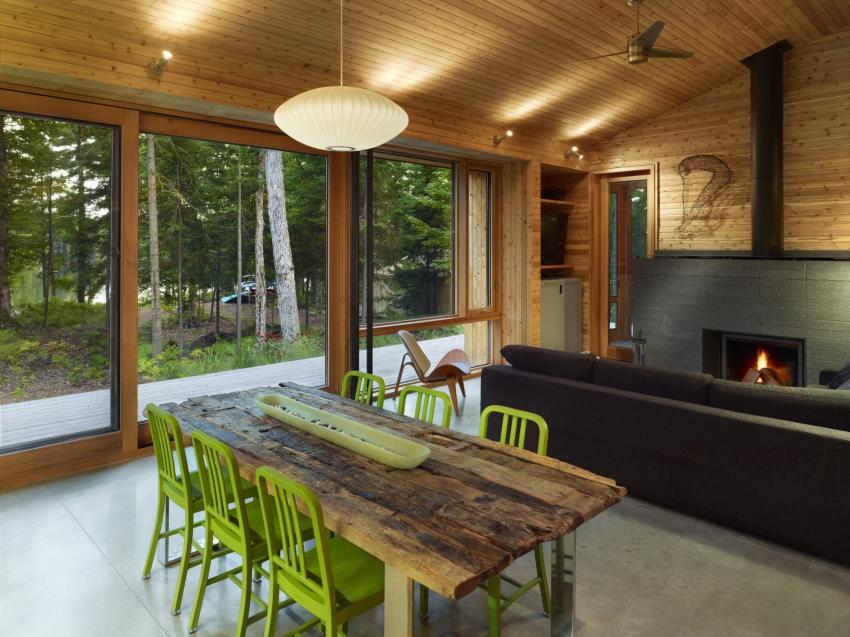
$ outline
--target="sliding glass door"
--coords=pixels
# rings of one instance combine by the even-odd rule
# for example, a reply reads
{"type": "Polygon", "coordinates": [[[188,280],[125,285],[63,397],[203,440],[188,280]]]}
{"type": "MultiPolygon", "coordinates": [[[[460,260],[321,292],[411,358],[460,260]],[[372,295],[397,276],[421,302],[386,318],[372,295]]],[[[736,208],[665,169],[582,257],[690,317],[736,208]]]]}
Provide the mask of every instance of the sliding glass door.
{"type": "Polygon", "coordinates": [[[117,429],[117,281],[118,193],[117,129],[112,127],[0,111],[0,454],[117,429]]]}

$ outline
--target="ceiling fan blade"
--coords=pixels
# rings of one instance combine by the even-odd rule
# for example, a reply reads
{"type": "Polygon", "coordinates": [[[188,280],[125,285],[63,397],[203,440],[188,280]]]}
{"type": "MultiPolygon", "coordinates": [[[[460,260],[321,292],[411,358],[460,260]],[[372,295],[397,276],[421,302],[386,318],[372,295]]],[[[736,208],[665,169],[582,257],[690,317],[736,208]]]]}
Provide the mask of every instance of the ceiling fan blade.
{"type": "Polygon", "coordinates": [[[646,28],[635,40],[646,49],[652,47],[660,35],[665,25],[664,21],[655,21],[646,28]]]}
{"type": "Polygon", "coordinates": [[[596,60],[616,56],[622,55],[626,55],[628,51],[625,50],[602,55],[574,60],[569,61],[567,64],[572,64],[576,63],[596,60]]]}
{"type": "Polygon", "coordinates": [[[649,58],[688,58],[693,56],[693,52],[689,51],[659,47],[652,47],[647,54],[649,58]]]}

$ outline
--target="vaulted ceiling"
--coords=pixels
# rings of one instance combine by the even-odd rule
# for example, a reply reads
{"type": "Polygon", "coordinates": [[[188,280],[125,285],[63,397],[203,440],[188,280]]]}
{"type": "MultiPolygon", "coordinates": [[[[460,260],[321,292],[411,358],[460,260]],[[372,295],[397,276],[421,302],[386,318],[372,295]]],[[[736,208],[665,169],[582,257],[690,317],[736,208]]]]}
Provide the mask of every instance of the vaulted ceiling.
{"type": "MultiPolygon", "coordinates": [[[[658,45],[694,50],[694,57],[684,60],[657,59],[632,67],[621,57],[578,63],[573,60],[623,49],[628,35],[634,31],[634,10],[623,0],[351,0],[346,3],[345,82],[378,90],[408,108],[415,121],[437,124],[450,114],[458,122],[475,122],[495,129],[506,124],[541,137],[589,143],[608,138],[743,73],[739,60],[784,37],[797,47],[828,34],[850,29],[850,3],[845,0],[643,0],[640,28],[657,19],[667,23],[658,45]]],[[[334,0],[1,0],[0,7],[0,61],[5,69],[31,69],[92,81],[160,91],[266,111],[299,91],[338,81],[338,2],[334,0]],[[144,67],[163,47],[172,50],[175,56],[160,81],[148,76],[144,67]]]]}

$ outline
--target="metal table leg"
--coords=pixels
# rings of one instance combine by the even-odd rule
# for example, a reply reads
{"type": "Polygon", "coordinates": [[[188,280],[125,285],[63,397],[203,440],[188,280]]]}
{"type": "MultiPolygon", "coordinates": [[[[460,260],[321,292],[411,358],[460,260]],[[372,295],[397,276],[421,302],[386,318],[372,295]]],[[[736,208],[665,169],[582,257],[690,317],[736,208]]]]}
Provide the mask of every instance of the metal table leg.
{"type": "Polygon", "coordinates": [[[556,539],[552,544],[551,594],[550,631],[550,637],[572,637],[575,623],[575,595],[576,531],[556,539]]]}

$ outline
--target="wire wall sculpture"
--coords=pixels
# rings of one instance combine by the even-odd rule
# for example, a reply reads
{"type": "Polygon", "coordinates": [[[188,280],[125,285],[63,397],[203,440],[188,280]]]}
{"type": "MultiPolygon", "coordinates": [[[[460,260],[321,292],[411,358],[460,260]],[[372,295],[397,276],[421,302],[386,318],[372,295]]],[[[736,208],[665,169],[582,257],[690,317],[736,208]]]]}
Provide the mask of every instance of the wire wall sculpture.
{"type": "Polygon", "coordinates": [[[731,182],[732,172],[728,165],[718,157],[710,155],[693,155],[682,160],[678,166],[678,173],[682,180],[682,203],[683,209],[681,225],[674,231],[677,237],[687,239],[703,236],[710,236],[723,225],[726,218],[726,211],[715,206],[716,201],[721,192],[731,182]],[[698,189],[703,180],[692,174],[698,171],[710,173],[710,180],[700,189],[698,189]]]}

